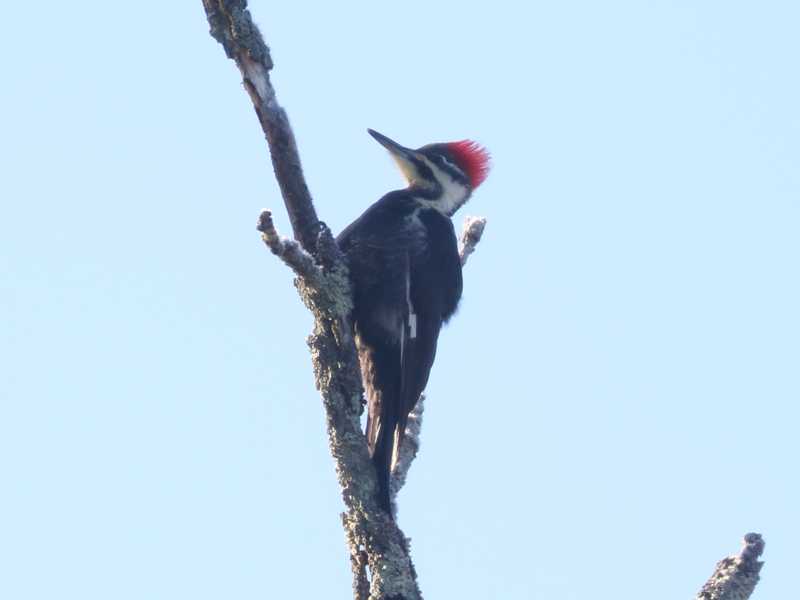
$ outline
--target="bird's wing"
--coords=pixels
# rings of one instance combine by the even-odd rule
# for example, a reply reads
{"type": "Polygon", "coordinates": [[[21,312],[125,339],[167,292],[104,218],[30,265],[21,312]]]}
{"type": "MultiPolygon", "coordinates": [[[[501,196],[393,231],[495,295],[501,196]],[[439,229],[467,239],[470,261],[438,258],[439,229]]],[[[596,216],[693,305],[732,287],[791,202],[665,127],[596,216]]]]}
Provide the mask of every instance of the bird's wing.
{"type": "Polygon", "coordinates": [[[409,335],[409,314],[407,297],[410,263],[418,260],[416,255],[424,246],[424,228],[409,220],[411,212],[401,203],[382,202],[374,205],[338,236],[337,241],[348,259],[356,296],[354,316],[362,375],[368,402],[368,412],[366,434],[371,454],[384,456],[375,461],[388,463],[391,458],[394,432],[403,411],[400,392],[402,377],[402,364],[409,335]]]}
{"type": "Polygon", "coordinates": [[[426,386],[435,357],[438,337],[441,326],[441,315],[424,309],[414,302],[410,272],[407,271],[406,299],[407,303],[402,325],[403,329],[400,362],[400,384],[396,426],[394,430],[392,468],[396,461],[400,446],[404,437],[409,414],[413,410],[426,386]]]}
{"type": "Polygon", "coordinates": [[[442,321],[440,311],[419,309],[420,294],[415,293],[412,257],[407,256],[405,263],[397,273],[397,278],[403,288],[403,302],[396,321],[397,335],[392,342],[374,341],[368,344],[362,343],[359,347],[363,378],[368,398],[368,412],[366,433],[370,449],[388,473],[393,467],[404,436],[409,414],[413,409],[426,385],[435,356],[438,336],[442,321]]]}
{"type": "Polygon", "coordinates": [[[400,405],[395,435],[394,452],[398,451],[404,435],[409,413],[413,410],[427,384],[436,353],[438,338],[442,325],[454,312],[462,291],[462,275],[455,234],[451,221],[429,212],[421,216],[429,233],[423,252],[408,256],[404,273],[404,290],[405,306],[403,322],[404,340],[401,363],[400,405]]]}
{"type": "Polygon", "coordinates": [[[461,274],[455,235],[450,221],[437,215],[408,213],[405,217],[384,212],[397,208],[378,205],[371,208],[341,234],[337,240],[349,259],[356,293],[356,320],[361,329],[356,331],[363,379],[368,400],[367,439],[380,476],[386,480],[404,436],[408,418],[426,385],[435,356],[438,337],[442,323],[453,311],[461,293],[461,274]]]}

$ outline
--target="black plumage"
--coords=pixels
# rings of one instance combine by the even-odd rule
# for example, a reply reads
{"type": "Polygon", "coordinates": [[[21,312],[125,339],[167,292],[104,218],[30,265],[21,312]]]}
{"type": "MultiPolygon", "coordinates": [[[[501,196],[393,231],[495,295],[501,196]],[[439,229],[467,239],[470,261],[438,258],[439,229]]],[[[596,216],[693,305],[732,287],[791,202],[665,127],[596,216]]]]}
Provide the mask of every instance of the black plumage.
{"type": "Polygon", "coordinates": [[[462,275],[455,233],[450,219],[431,208],[419,208],[408,191],[397,191],[386,195],[339,235],[337,240],[348,261],[354,290],[354,307],[353,318],[368,403],[367,439],[379,477],[380,501],[385,510],[389,510],[389,480],[394,451],[402,441],[408,416],[425,388],[434,359],[440,327],[455,311],[462,292],[462,275]]]}
{"type": "Polygon", "coordinates": [[[403,440],[408,417],[426,386],[436,353],[438,337],[442,326],[455,312],[462,294],[462,271],[455,232],[449,216],[471,193],[469,173],[449,151],[447,144],[427,146],[417,150],[409,150],[376,133],[370,132],[393,154],[409,180],[409,188],[388,193],[369,208],[337,237],[337,241],[347,260],[354,291],[353,320],[368,405],[366,436],[378,477],[380,505],[391,514],[390,478],[396,454],[403,440]]]}

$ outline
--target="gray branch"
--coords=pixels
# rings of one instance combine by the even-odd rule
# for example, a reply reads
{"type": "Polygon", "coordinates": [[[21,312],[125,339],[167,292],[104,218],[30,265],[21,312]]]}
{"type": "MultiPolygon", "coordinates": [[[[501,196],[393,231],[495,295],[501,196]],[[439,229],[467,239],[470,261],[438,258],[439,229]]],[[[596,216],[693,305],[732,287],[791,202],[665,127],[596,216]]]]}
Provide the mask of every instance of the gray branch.
{"type": "Polygon", "coordinates": [[[765,544],[761,535],[756,533],[748,533],[744,538],[744,545],[739,555],[726,557],[717,564],[713,574],[697,595],[695,600],[747,600],[751,595],[758,581],[763,562],[758,560],[763,552],[765,544]]]}
{"type": "Polygon", "coordinates": [[[310,284],[319,285],[324,274],[311,255],[296,241],[280,236],[274,226],[271,211],[264,209],[260,215],[257,230],[261,232],[265,245],[300,277],[310,284]]]}
{"type": "Polygon", "coordinates": [[[474,252],[475,248],[480,241],[484,231],[486,223],[486,219],[482,217],[467,216],[465,219],[460,239],[459,250],[462,266],[465,265],[470,255],[474,252]]]}
{"type": "Polygon", "coordinates": [[[426,396],[423,392],[409,416],[405,431],[405,436],[398,453],[398,458],[393,470],[390,485],[390,495],[393,505],[393,514],[398,515],[395,499],[398,493],[405,484],[410,467],[418,452],[421,444],[421,430],[426,396]]]}
{"type": "Polygon", "coordinates": [[[282,238],[275,229],[269,211],[263,211],[258,226],[265,244],[297,274],[295,283],[302,299],[314,316],[314,330],[308,339],[317,387],[321,394],[326,414],[329,442],[346,510],[342,517],[351,557],[354,597],[358,600],[421,600],[407,540],[394,521],[376,503],[377,480],[360,424],[363,407],[363,393],[360,371],[349,316],[352,306],[352,296],[346,264],[329,229],[318,220],[303,174],[294,136],[285,113],[278,103],[268,75],[272,65],[269,51],[249,13],[246,0],[203,0],[212,36],[222,44],[228,57],[236,62],[268,143],[276,178],[292,225],[295,241],[282,238]]]}
{"type": "Polygon", "coordinates": [[[293,132],[289,124],[287,115],[277,102],[274,90],[269,79],[269,72],[273,66],[269,49],[266,45],[258,28],[253,22],[248,9],[246,0],[203,0],[211,35],[223,46],[227,56],[235,61],[242,75],[244,85],[252,101],[261,126],[269,145],[274,170],[296,239],[312,254],[316,255],[315,246],[319,224],[310,194],[304,178],[293,132]]]}

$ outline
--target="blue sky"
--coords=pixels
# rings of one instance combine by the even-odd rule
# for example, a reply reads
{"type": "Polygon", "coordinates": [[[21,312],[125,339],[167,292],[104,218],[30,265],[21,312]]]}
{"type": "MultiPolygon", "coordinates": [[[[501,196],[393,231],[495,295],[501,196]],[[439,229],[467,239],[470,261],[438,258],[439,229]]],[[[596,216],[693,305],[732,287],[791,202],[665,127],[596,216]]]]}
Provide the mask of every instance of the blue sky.
{"type": "MultiPolygon", "coordinates": [[[[782,599],[795,588],[800,497],[798,424],[800,163],[797,4],[788,2],[424,3],[271,3],[261,0],[250,5],[273,51],[275,87],[292,120],[320,216],[337,232],[402,178],[365,129],[370,126],[410,146],[471,136],[492,150],[495,168],[463,213],[487,216],[487,234],[466,269],[464,303],[443,335],[429,390],[422,449],[400,498],[400,524],[410,537],[422,588],[428,598],[641,598],[689,598],[747,530],[763,532],[768,546],[758,599],[782,599]]],[[[261,133],[234,66],[209,36],[200,1],[144,4],[11,3],[1,49],[6,93],[1,95],[0,369],[0,597],[22,599],[349,597],[350,574],[338,513],[342,507],[304,340],[312,325],[284,266],[265,251],[254,228],[259,209],[273,207],[280,228],[289,231],[261,133]]]]}

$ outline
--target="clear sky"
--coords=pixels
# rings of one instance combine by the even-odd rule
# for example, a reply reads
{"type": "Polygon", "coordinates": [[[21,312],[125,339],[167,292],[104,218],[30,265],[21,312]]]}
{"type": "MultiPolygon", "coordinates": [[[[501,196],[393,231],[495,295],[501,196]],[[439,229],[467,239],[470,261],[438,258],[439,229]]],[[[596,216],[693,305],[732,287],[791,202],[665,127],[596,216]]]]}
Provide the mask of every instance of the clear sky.
{"type": "MultiPolygon", "coordinates": [[[[488,217],[486,236],[466,268],[463,306],[443,335],[429,390],[422,449],[400,498],[399,522],[411,539],[422,588],[428,598],[690,599],[722,556],[738,550],[743,533],[758,530],[768,542],[759,600],[782,600],[795,592],[799,546],[800,298],[800,113],[798,3],[713,1],[303,3],[257,1],[250,5],[273,51],[275,87],[290,115],[320,216],[337,232],[402,179],[385,152],[365,132],[370,126],[409,146],[472,137],[492,150],[495,169],[462,213],[488,217]]],[[[260,208],[272,207],[284,233],[289,229],[260,130],[234,65],[209,35],[200,0],[175,2],[11,2],[4,9],[0,111],[0,478],[0,597],[17,600],[348,598],[351,574],[338,515],[342,507],[305,342],[312,321],[293,289],[289,271],[263,248],[254,227],[260,208]]]]}

